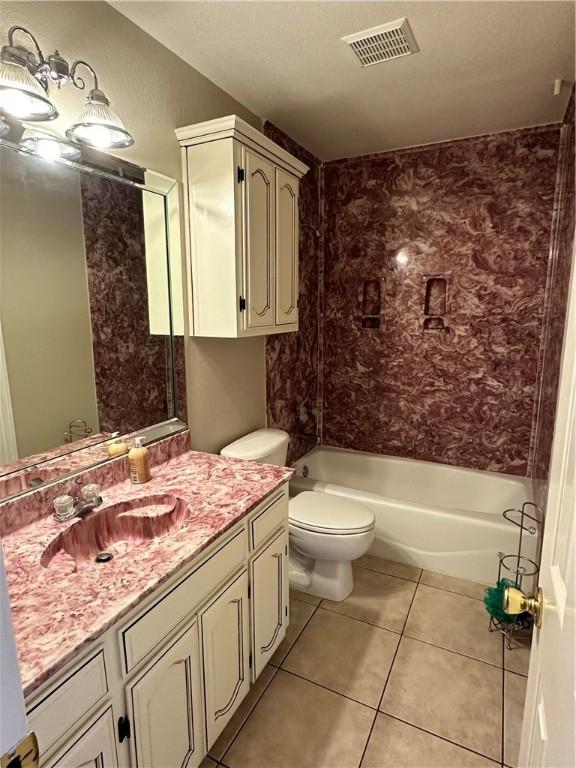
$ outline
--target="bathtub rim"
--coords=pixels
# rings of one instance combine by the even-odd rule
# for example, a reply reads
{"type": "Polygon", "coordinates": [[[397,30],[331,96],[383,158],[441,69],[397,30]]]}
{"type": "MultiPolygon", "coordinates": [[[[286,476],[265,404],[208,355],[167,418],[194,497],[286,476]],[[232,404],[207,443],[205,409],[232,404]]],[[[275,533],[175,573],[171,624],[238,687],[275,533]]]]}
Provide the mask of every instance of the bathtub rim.
{"type": "Polygon", "coordinates": [[[447,464],[442,462],[428,461],[409,457],[397,456],[390,454],[382,454],[359,450],[350,448],[346,448],[324,444],[319,444],[314,447],[292,463],[291,467],[297,471],[297,466],[304,458],[322,450],[372,457],[378,459],[388,459],[394,461],[414,463],[426,467],[439,467],[457,470],[468,475],[476,475],[480,473],[505,482],[514,483],[519,482],[529,490],[532,496],[533,484],[533,478],[525,476],[506,473],[495,472],[490,470],[475,469],[455,464],[447,464]]]}

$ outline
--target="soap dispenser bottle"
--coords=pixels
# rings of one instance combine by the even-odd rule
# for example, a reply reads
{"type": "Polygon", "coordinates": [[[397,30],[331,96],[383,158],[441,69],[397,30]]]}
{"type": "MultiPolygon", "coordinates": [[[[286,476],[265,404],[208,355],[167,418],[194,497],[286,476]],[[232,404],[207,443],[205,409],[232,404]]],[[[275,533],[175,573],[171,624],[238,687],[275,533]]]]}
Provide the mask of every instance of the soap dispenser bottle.
{"type": "Polygon", "coordinates": [[[140,484],[148,482],[151,478],[149,456],[148,448],[144,447],[142,437],[135,437],[134,446],[128,453],[130,479],[133,484],[140,484]]]}

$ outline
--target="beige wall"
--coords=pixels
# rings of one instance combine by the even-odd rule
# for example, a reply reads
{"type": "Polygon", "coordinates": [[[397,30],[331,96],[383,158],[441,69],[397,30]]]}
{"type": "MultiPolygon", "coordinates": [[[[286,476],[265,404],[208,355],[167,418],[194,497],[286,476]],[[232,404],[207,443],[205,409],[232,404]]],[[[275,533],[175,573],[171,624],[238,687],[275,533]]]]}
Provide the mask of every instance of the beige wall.
{"type": "Polygon", "coordinates": [[[2,148],[0,152],[0,307],[19,458],[25,457],[61,445],[70,421],[83,418],[96,434],[99,430],[93,359],[79,175],[76,171],[2,148]]]}
{"type": "MultiPolygon", "coordinates": [[[[121,152],[122,157],[169,176],[181,179],[180,151],[174,133],[176,127],[235,113],[259,128],[261,120],[104,2],[2,2],[0,22],[3,38],[11,25],[18,24],[31,28],[46,53],[57,47],[68,59],[84,58],[96,69],[102,88],[135,138],[135,146],[121,152]]],[[[188,339],[187,347],[188,410],[193,446],[198,449],[215,450],[244,432],[265,425],[265,371],[264,338],[237,341],[188,339]]],[[[84,94],[69,86],[54,95],[62,116],[49,126],[62,132],[79,112],[84,100],[84,94]]]]}

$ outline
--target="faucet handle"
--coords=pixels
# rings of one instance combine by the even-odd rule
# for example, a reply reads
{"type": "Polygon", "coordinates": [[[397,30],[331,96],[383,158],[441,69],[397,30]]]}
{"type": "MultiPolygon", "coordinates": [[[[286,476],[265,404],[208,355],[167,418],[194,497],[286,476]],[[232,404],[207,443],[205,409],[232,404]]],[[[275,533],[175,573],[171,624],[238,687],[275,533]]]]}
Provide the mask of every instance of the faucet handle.
{"type": "Polygon", "coordinates": [[[98,499],[101,495],[101,490],[100,485],[94,483],[84,485],[81,490],[82,498],[86,501],[92,501],[98,499]]]}
{"type": "Polygon", "coordinates": [[[53,503],[54,512],[53,515],[55,520],[59,522],[63,522],[70,519],[74,516],[74,500],[72,496],[66,495],[65,495],[54,498],[53,503]]]}

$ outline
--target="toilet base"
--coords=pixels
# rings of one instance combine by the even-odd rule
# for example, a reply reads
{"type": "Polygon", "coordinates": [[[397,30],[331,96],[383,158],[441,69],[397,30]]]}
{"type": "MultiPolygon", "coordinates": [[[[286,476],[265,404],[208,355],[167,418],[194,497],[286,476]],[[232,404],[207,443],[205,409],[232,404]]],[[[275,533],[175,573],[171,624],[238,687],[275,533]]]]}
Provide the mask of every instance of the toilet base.
{"type": "Polygon", "coordinates": [[[351,561],[343,561],[313,560],[296,555],[291,552],[290,559],[290,585],[301,592],[332,601],[341,601],[347,598],[353,590],[353,573],[351,561]]]}

